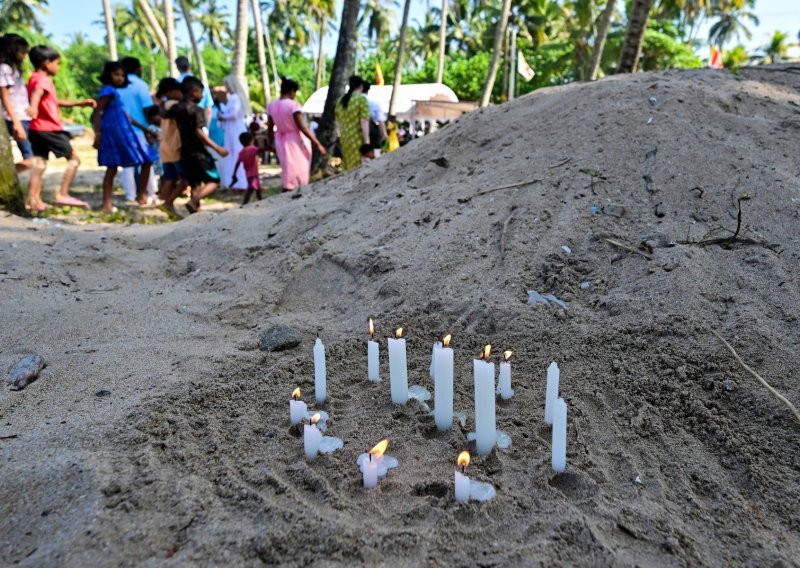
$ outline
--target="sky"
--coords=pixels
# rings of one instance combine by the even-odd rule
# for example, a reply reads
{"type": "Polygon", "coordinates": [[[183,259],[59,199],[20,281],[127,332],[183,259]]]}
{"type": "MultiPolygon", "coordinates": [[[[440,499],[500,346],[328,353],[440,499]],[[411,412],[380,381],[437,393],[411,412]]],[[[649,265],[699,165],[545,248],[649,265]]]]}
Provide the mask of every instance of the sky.
{"type": "MultiPolygon", "coordinates": [[[[46,31],[59,44],[65,43],[70,36],[77,32],[85,33],[92,41],[103,42],[105,37],[101,0],[49,0],[49,14],[41,18],[46,31]]],[[[759,17],[760,26],[750,26],[753,36],[751,40],[741,39],[750,51],[754,51],[766,44],[773,31],[778,30],[787,32],[795,42],[800,32],[800,0],[756,0],[755,14],[759,17]]],[[[431,0],[413,0],[410,16],[411,21],[424,19],[424,15],[431,4],[431,0]]],[[[219,0],[218,4],[226,7],[231,16],[231,25],[233,26],[233,15],[235,11],[236,0],[219,0]]],[[[188,37],[184,27],[179,25],[177,35],[178,45],[188,45],[188,37]]],[[[335,51],[335,41],[332,36],[327,42],[329,54],[335,51]]],[[[710,23],[706,23],[702,29],[700,37],[706,37],[710,23]]],[[[396,11],[399,20],[403,8],[398,7],[396,11]]],[[[341,0],[337,4],[337,13],[341,13],[341,0]]],[[[437,0],[433,4],[439,5],[437,0]]],[[[793,51],[797,55],[799,50],[793,51]]]]}

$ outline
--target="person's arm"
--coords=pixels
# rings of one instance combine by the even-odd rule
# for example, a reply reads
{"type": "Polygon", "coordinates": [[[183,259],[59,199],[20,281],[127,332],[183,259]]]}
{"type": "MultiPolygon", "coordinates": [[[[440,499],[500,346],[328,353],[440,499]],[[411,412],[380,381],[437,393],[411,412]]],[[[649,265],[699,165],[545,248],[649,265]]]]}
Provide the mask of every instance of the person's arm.
{"type": "Polygon", "coordinates": [[[82,107],[89,107],[96,108],[97,104],[96,100],[89,98],[87,98],[79,101],[57,100],[58,106],[63,108],[82,107]]]}
{"type": "Polygon", "coordinates": [[[359,120],[363,141],[365,145],[370,143],[369,131],[370,117],[369,106],[366,97],[360,97],[361,99],[360,103],[362,108],[360,115],[360,122],[359,120]]]}
{"type": "Polygon", "coordinates": [[[38,116],[39,105],[43,96],[44,96],[45,92],[41,87],[36,87],[31,95],[30,100],[30,104],[28,112],[32,119],[36,119],[38,116]]]}
{"type": "Polygon", "coordinates": [[[201,128],[196,129],[196,133],[199,138],[205,146],[209,147],[216,151],[220,156],[225,157],[228,155],[228,151],[224,148],[215,143],[201,128]]]}
{"type": "Polygon", "coordinates": [[[94,130],[95,136],[93,147],[96,149],[100,149],[101,133],[101,117],[106,107],[110,102],[112,97],[110,96],[104,96],[99,98],[97,105],[92,113],[90,121],[94,130]]]}
{"type": "Polygon", "coordinates": [[[240,164],[242,163],[240,158],[238,159],[233,170],[231,178],[231,186],[235,185],[238,180],[237,176],[237,172],[240,164]]]}
{"type": "Polygon", "coordinates": [[[274,121],[271,115],[268,117],[267,132],[267,136],[268,148],[275,148],[275,130],[274,132],[275,125],[274,121]]]}
{"type": "Polygon", "coordinates": [[[307,126],[304,119],[301,111],[295,111],[293,115],[294,120],[299,129],[310,141],[316,145],[321,155],[326,155],[326,150],[325,148],[307,126]]]}
{"type": "Polygon", "coordinates": [[[0,89],[0,98],[2,104],[11,120],[13,133],[16,138],[23,141],[27,139],[27,136],[24,128],[21,122],[14,112],[13,106],[10,101],[9,88],[3,85],[0,89]]]}
{"type": "Polygon", "coordinates": [[[213,106],[210,105],[204,109],[205,117],[206,124],[211,124],[212,114],[213,110],[213,106]]]}

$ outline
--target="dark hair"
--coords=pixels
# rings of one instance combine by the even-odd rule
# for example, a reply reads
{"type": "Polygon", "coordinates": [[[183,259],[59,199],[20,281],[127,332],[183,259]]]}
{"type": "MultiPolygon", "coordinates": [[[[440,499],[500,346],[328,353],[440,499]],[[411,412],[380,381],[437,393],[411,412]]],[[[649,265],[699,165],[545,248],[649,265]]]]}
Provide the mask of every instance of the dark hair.
{"type": "Polygon", "coordinates": [[[191,91],[197,88],[203,89],[203,84],[200,80],[193,76],[186,76],[181,83],[181,88],[184,95],[188,95],[191,91]]]}
{"type": "Polygon", "coordinates": [[[175,59],[175,64],[179,71],[183,73],[189,71],[191,67],[190,60],[184,56],[180,56],[175,59]]]}
{"type": "Polygon", "coordinates": [[[375,146],[369,143],[364,143],[360,148],[360,153],[363,157],[364,156],[371,151],[375,150],[375,146]]]}
{"type": "Polygon", "coordinates": [[[142,65],[139,59],[131,56],[126,56],[120,61],[127,75],[128,74],[139,74],[136,72],[141,71],[142,65]]]}
{"type": "Polygon", "coordinates": [[[153,118],[160,114],[160,109],[158,105],[152,105],[143,108],[143,113],[148,122],[153,122],[153,118]]]}
{"type": "Polygon", "coordinates": [[[364,82],[362,78],[356,75],[354,75],[349,78],[349,89],[347,93],[342,97],[341,101],[344,108],[348,108],[349,101],[356,88],[363,87],[364,82]]]}
{"type": "Polygon", "coordinates": [[[60,59],[60,55],[56,50],[44,45],[36,45],[30,50],[29,55],[30,60],[33,66],[38,71],[44,63],[60,59]]]}
{"type": "Polygon", "coordinates": [[[182,92],[182,88],[181,84],[177,79],[170,77],[165,77],[159,81],[156,93],[156,97],[161,98],[165,96],[169,91],[177,90],[182,92]]]}
{"type": "Polygon", "coordinates": [[[243,132],[239,135],[239,139],[240,143],[244,146],[248,146],[250,144],[254,141],[254,137],[252,133],[248,132],[243,132]]]}
{"type": "MultiPolygon", "coordinates": [[[[104,85],[111,85],[111,74],[115,71],[120,70],[125,71],[124,65],[118,61],[109,61],[105,63],[102,73],[99,77],[100,82],[104,85]]],[[[129,82],[125,74],[125,81],[121,87],[128,86],[129,82]]]]}
{"type": "Polygon", "coordinates": [[[280,89],[281,95],[287,95],[292,92],[295,92],[299,90],[299,84],[291,78],[282,78],[281,80],[280,89]]]}
{"type": "Polygon", "coordinates": [[[19,70],[20,64],[16,57],[19,52],[24,51],[28,51],[29,45],[26,39],[16,34],[11,33],[0,36],[0,63],[4,63],[19,70]]]}
{"type": "Polygon", "coordinates": [[[366,80],[362,82],[362,86],[363,92],[365,95],[369,92],[371,85],[368,81],[366,81],[366,80]]]}

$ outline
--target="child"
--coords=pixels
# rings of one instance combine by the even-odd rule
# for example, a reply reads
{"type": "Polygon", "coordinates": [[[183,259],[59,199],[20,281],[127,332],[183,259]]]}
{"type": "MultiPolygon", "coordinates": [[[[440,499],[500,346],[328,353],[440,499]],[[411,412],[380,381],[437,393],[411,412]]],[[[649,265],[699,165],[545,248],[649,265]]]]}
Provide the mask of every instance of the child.
{"type": "Polygon", "coordinates": [[[368,144],[363,144],[360,148],[361,160],[361,164],[363,165],[367,164],[371,161],[376,157],[375,151],[375,147],[371,144],[367,143],[368,144]]]}
{"type": "Polygon", "coordinates": [[[58,99],[52,77],[58,73],[60,65],[60,54],[53,49],[43,45],[37,45],[30,50],[29,57],[35,70],[28,82],[28,92],[30,103],[28,113],[31,117],[29,136],[33,152],[32,171],[29,183],[28,204],[32,211],[42,211],[48,207],[41,199],[42,180],[50,153],[68,159],[68,166],[64,174],[61,185],[55,195],[55,205],[89,208],[88,203],[70,196],[68,192],[81,161],[71,148],[69,134],[62,129],[59,107],[96,107],[94,99],[85,99],[81,101],[66,101],[58,99]]]}
{"type": "Polygon", "coordinates": [[[16,164],[16,172],[21,172],[29,168],[32,162],[32,150],[28,135],[29,127],[31,118],[28,113],[29,100],[26,87],[22,78],[21,67],[28,52],[28,42],[20,36],[15,34],[7,34],[0,38],[0,100],[2,104],[4,117],[10,136],[14,138],[21,153],[23,160],[16,164]]]}
{"type": "Polygon", "coordinates": [[[165,116],[175,120],[180,133],[181,146],[180,153],[182,165],[188,182],[192,189],[192,195],[186,207],[190,214],[200,211],[200,201],[211,194],[219,187],[220,177],[213,159],[205,147],[211,148],[224,157],[228,155],[227,150],[214,142],[203,129],[206,125],[204,110],[196,104],[203,99],[203,83],[193,76],[186,76],[181,84],[184,99],[170,108],[165,116]]]}
{"type": "Polygon", "coordinates": [[[241,163],[243,165],[247,182],[247,187],[242,206],[248,203],[254,190],[258,200],[262,200],[259,172],[259,165],[258,161],[259,149],[255,144],[255,136],[250,132],[244,132],[239,135],[239,140],[243,147],[238,156],[232,175],[232,186],[236,186],[238,179],[236,174],[241,163]]]}
{"type": "MultiPolygon", "coordinates": [[[[113,182],[119,167],[130,167],[152,162],[148,150],[142,145],[132,127],[147,128],[131,119],[123,107],[118,89],[125,87],[128,81],[124,68],[120,62],[106,62],[100,81],[104,85],[100,91],[97,105],[92,117],[92,124],[95,131],[94,148],[98,150],[98,164],[107,168],[103,183],[103,212],[112,213],[114,209],[112,202],[113,182]]],[[[141,189],[146,192],[146,185],[141,189]]]]}
{"type": "MultiPolygon", "coordinates": [[[[144,115],[148,125],[148,129],[145,133],[146,142],[151,145],[155,152],[155,159],[153,162],[153,170],[158,177],[163,177],[163,167],[159,158],[160,154],[160,144],[162,119],[160,115],[160,108],[157,104],[143,108],[144,115]]],[[[152,196],[152,199],[157,200],[155,196],[152,196]]]]}
{"type": "Polygon", "coordinates": [[[159,153],[163,171],[162,178],[161,196],[164,201],[163,210],[172,218],[178,217],[174,207],[174,200],[185,191],[185,175],[180,161],[181,147],[180,133],[175,119],[168,116],[168,111],[183,99],[180,81],[167,76],[159,82],[156,94],[156,98],[161,101],[159,106],[161,118],[161,140],[159,148],[159,153]]]}

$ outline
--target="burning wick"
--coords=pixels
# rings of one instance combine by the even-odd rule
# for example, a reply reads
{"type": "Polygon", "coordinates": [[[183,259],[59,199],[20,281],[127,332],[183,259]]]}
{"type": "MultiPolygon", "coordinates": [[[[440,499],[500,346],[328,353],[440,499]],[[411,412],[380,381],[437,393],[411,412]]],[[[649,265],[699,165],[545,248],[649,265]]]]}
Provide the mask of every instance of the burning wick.
{"type": "Polygon", "coordinates": [[[491,354],[491,346],[492,345],[488,344],[482,350],[480,356],[479,354],[479,359],[483,361],[487,361],[489,358],[491,354]]]}
{"type": "Polygon", "coordinates": [[[373,488],[377,486],[379,474],[379,467],[385,451],[388,446],[388,439],[383,439],[368,452],[368,458],[363,462],[361,466],[363,477],[363,483],[365,488],[373,488]],[[373,460],[373,455],[376,458],[373,460]]]}
{"type": "Polygon", "coordinates": [[[308,460],[316,459],[323,436],[316,425],[316,424],[320,419],[320,414],[317,413],[310,417],[308,425],[304,425],[304,449],[305,455],[308,460]]]}
{"type": "Polygon", "coordinates": [[[402,326],[395,331],[395,338],[398,339],[402,338],[403,334],[403,330],[402,326]]]}
{"type": "Polygon", "coordinates": [[[514,392],[511,386],[511,365],[509,361],[512,354],[512,350],[507,350],[503,352],[503,361],[500,362],[499,369],[499,377],[497,391],[503,400],[508,400],[513,396],[514,392]]]}

